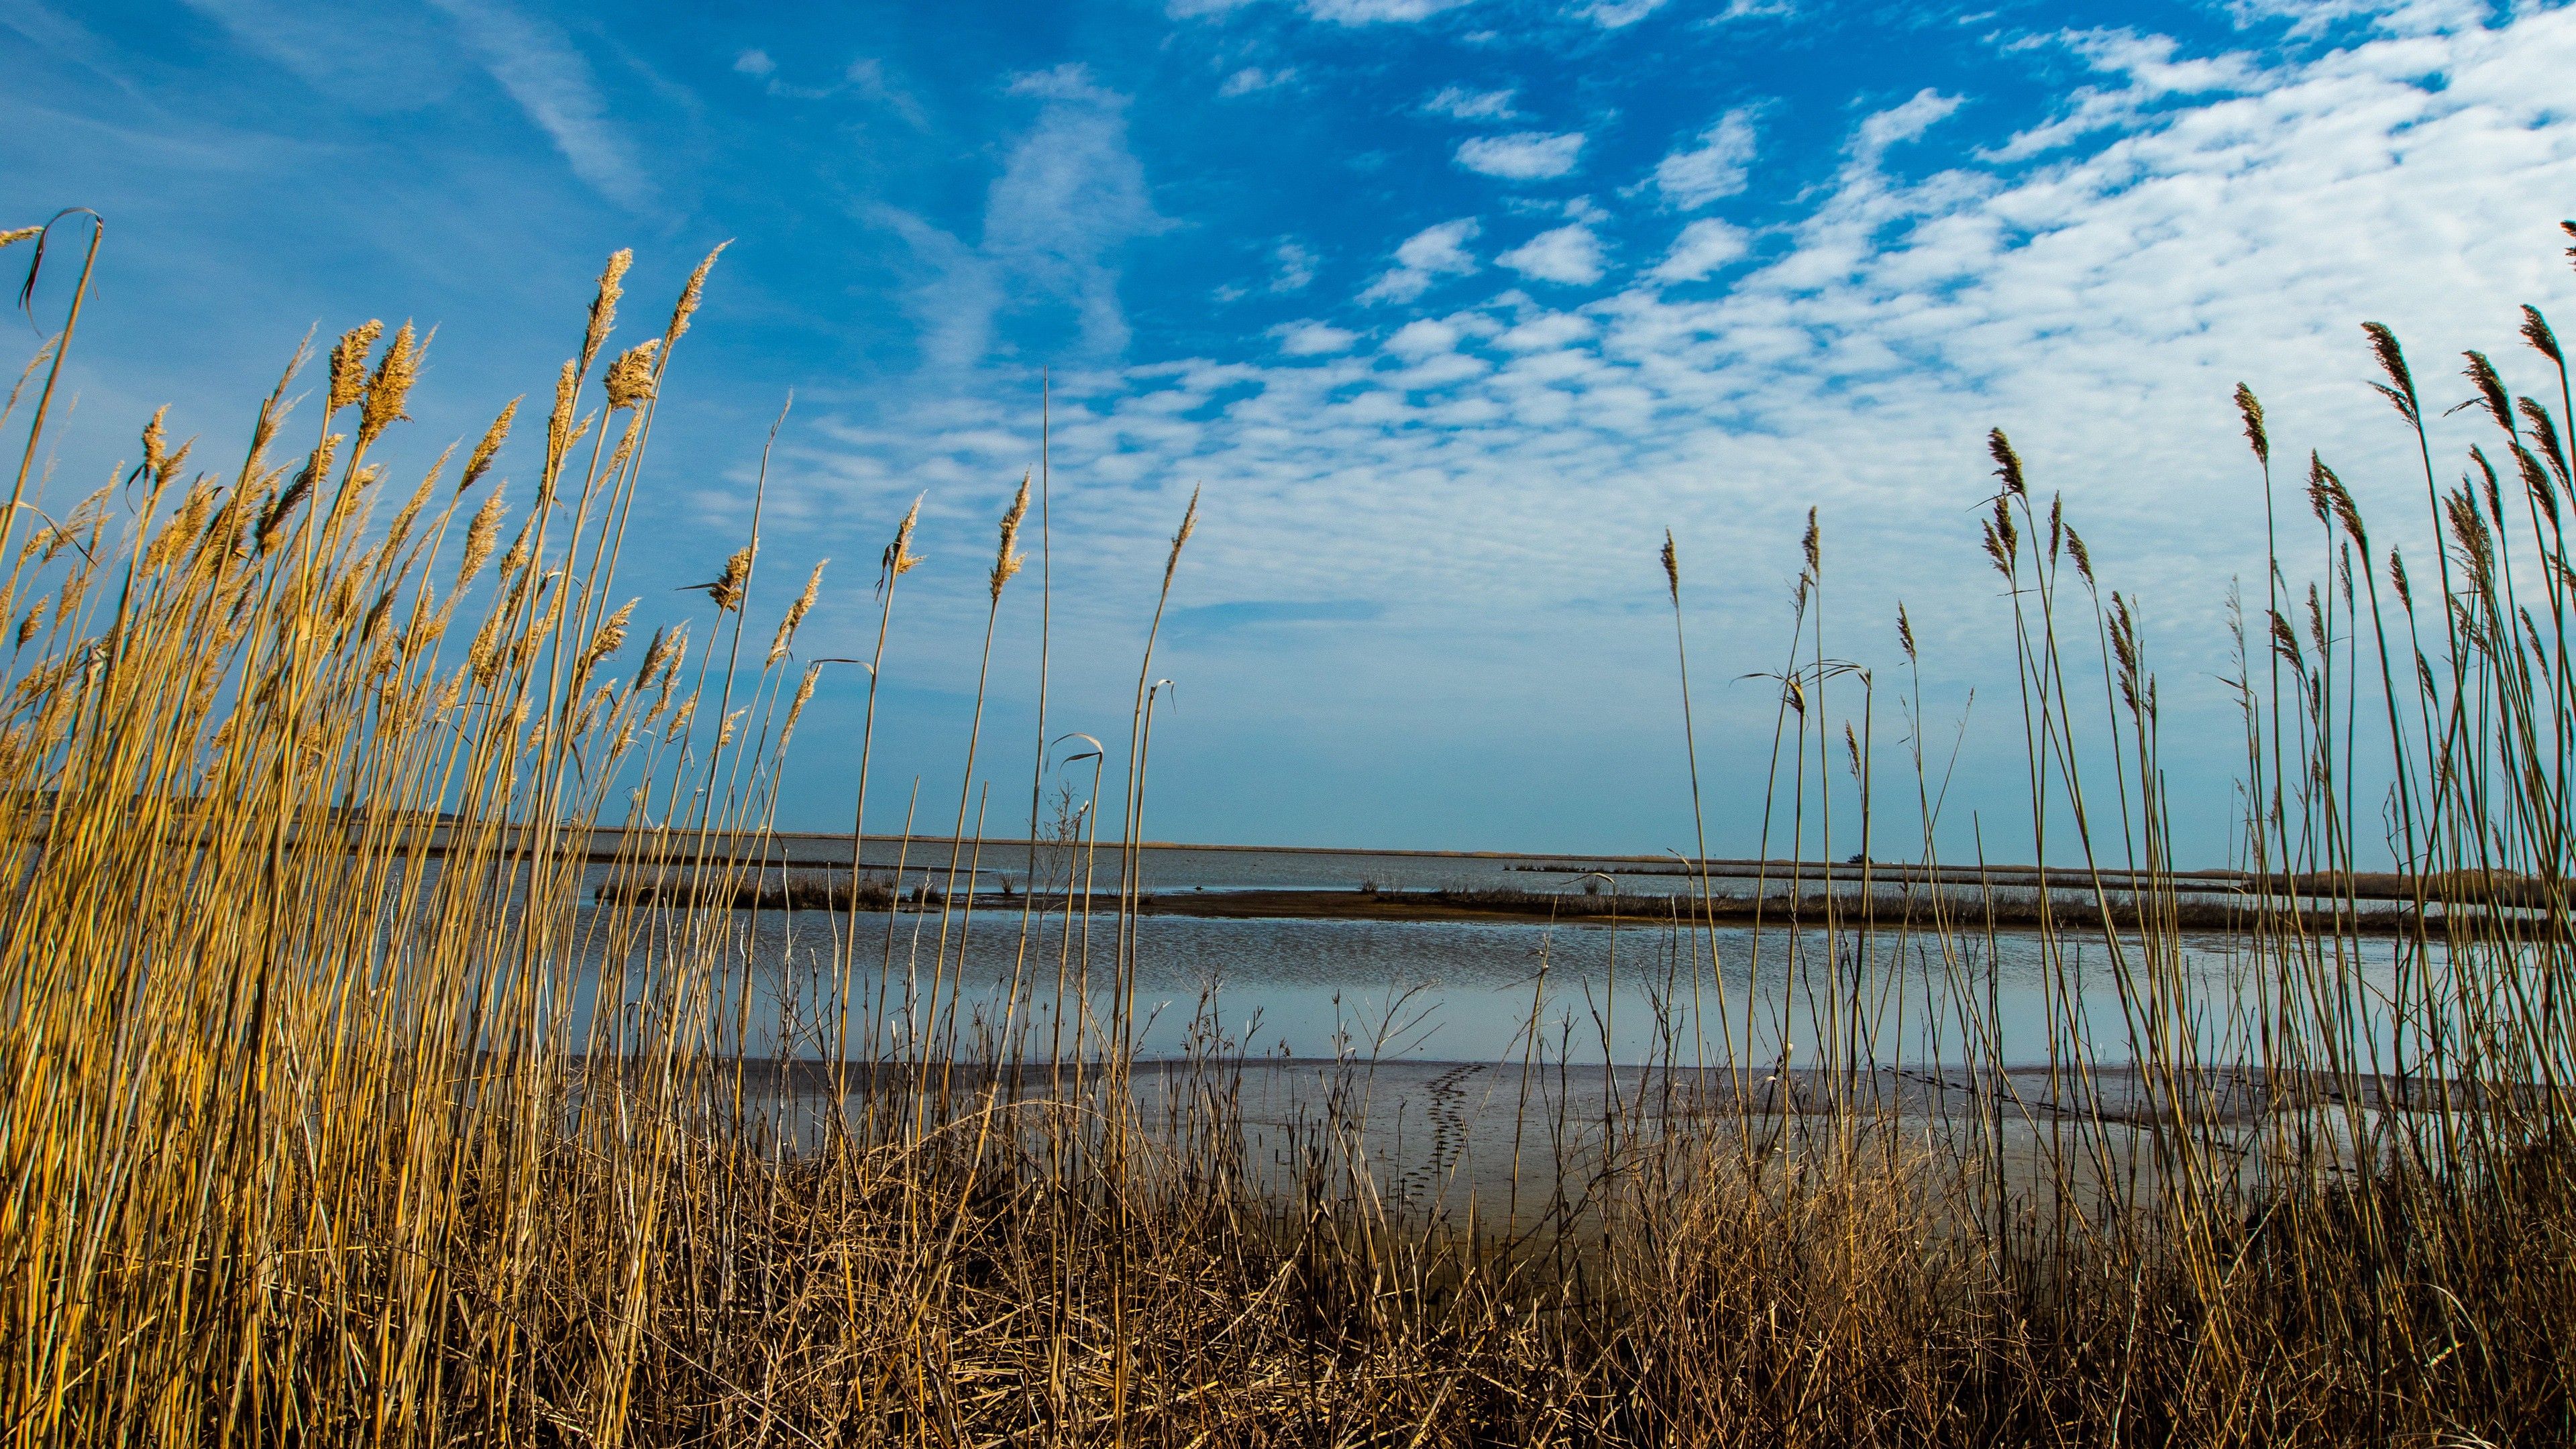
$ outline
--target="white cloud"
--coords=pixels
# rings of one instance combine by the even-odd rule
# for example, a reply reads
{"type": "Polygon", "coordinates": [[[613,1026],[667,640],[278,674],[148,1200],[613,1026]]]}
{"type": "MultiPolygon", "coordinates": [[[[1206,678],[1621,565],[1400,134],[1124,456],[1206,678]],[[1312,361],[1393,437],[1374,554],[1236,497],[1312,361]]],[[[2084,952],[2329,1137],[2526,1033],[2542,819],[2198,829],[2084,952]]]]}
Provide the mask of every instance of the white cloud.
{"type": "MultiPolygon", "coordinates": [[[[1769,667],[1806,506],[1821,505],[1840,653],[1883,662],[1896,598],[1907,599],[1934,679],[2012,679],[2000,581],[1981,573],[1972,505],[1987,485],[1984,428],[2011,429],[2042,492],[2062,490],[2108,586],[2142,581],[2165,688],[2167,759],[2179,795],[2226,814],[2222,673],[2227,580],[2260,578],[2261,495],[2227,398],[2240,378],[2263,394],[2281,453],[2316,443],[2362,495],[2378,541],[2432,556],[2410,437],[2362,385],[2372,370],[2354,323],[2380,316],[2407,338],[2435,411],[2436,462],[2449,473],[2484,425],[2437,409],[2466,394],[2441,358],[2489,346],[2517,391],[2539,392],[2555,375],[2512,341],[2513,305],[2526,298],[2570,313],[2555,201],[2576,193],[2576,124],[2558,80],[2576,67],[2576,9],[2559,7],[2439,37],[2381,35],[2317,56],[2251,61],[2243,90],[2190,91],[2029,160],[2001,164],[1959,144],[1918,178],[1884,175],[1876,152],[1933,127],[1953,103],[1936,93],[1855,125],[1850,157],[1766,228],[1759,258],[1704,216],[1636,277],[1542,287],[1543,306],[1477,271],[1472,221],[1418,235],[1372,292],[1409,302],[1446,277],[1438,318],[1405,321],[1378,351],[1297,359],[1171,360],[1068,379],[1058,405],[1058,478],[1102,466],[1086,555],[1104,580],[1152,574],[1192,478],[1227,480],[1195,569],[1264,579],[1277,596],[1384,600],[1386,635],[1332,676],[1296,675],[1297,719],[1348,721],[1353,755],[1538,688],[1566,691],[1531,719],[1573,719],[1605,755],[1672,734],[1666,635],[1645,626],[1663,585],[1651,562],[1664,525],[1675,526],[1711,677],[1769,667]],[[1663,285],[1732,253],[1726,288],[1695,296],[1663,285]]],[[[959,425],[944,417],[906,421],[915,453],[885,445],[883,495],[983,473],[915,471],[959,425]]],[[[1712,739],[1758,761],[1769,728],[1724,722],[1741,689],[1704,694],[1712,739]]],[[[1255,668],[1209,654],[1191,667],[1243,685],[1245,713],[1283,706],[1255,668]]],[[[2187,857],[2223,858],[2224,824],[2183,822],[2187,857]]]]}
{"type": "Polygon", "coordinates": [[[1351,331],[1316,321],[1303,321],[1272,328],[1272,335],[1278,337],[1281,353],[1293,357],[1309,357],[1336,354],[1348,351],[1357,340],[1357,335],[1351,331]]]}
{"type": "Polygon", "coordinates": [[[2227,7],[2235,24],[2242,27],[2268,19],[2288,19],[2292,37],[2318,34],[2339,21],[2368,16],[2382,28],[2403,34],[2474,26],[2486,13],[2461,0],[2231,0],[2227,7]]]}
{"type": "Polygon", "coordinates": [[[1257,67],[1246,67],[1233,72],[1219,85],[1218,94],[1222,97],[1236,97],[1285,86],[1293,82],[1298,74],[1294,66],[1267,70],[1257,67]]]}
{"type": "Polygon", "coordinates": [[[1693,221],[1683,229],[1662,261],[1649,274],[1659,282],[1675,283],[1698,280],[1743,258],[1749,251],[1749,236],[1744,230],[1720,219],[1708,218],[1693,221]]]}
{"type": "Polygon", "coordinates": [[[1268,289],[1277,295],[1300,291],[1312,283],[1318,258],[1310,249],[1294,241],[1283,241],[1274,250],[1274,259],[1277,267],[1268,289]]]}
{"type": "Polygon", "coordinates": [[[1603,29],[1619,29],[1635,23],[1661,8],[1666,0],[1594,0],[1581,11],[1585,17],[1603,29]]]}
{"type": "Polygon", "coordinates": [[[1962,103],[1962,97],[1941,95],[1935,88],[1926,87],[1901,104],[1875,113],[1864,119],[1856,134],[1856,150],[1862,155],[1874,158],[1892,145],[1918,139],[1933,126],[1956,111],[1962,103]]]}
{"type": "Polygon", "coordinates": [[[753,48],[742,51],[734,60],[733,69],[738,73],[758,77],[769,77],[776,69],[775,61],[765,50],[753,48]]]}
{"type": "Polygon", "coordinates": [[[917,129],[927,131],[930,126],[929,117],[917,100],[888,76],[885,65],[875,57],[860,57],[850,62],[844,71],[844,81],[856,93],[887,107],[917,129]]]}
{"type": "Polygon", "coordinates": [[[1382,274],[1360,295],[1361,302],[1385,301],[1408,302],[1420,296],[1438,277],[1473,274],[1480,264],[1464,245],[1480,232],[1480,224],[1475,218],[1463,218],[1424,229],[1397,247],[1394,266],[1382,274]]]}
{"type": "Polygon", "coordinates": [[[1394,356],[1416,362],[1435,355],[1453,351],[1462,337],[1461,329],[1452,322],[1425,318],[1408,323],[1389,338],[1384,350],[1394,356]]]}
{"type": "Polygon", "coordinates": [[[1505,330],[1494,341],[1496,346],[1515,352],[1535,352],[1557,350],[1574,343],[1588,340],[1600,331],[1596,323],[1577,314],[1562,312],[1542,312],[1505,330]]]}
{"type": "Polygon", "coordinates": [[[1494,137],[1473,137],[1461,143],[1456,152],[1456,163],[1472,171],[1513,180],[1554,179],[1574,170],[1586,140],[1584,132],[1554,134],[1520,133],[1494,137]]]}
{"type": "Polygon", "coordinates": [[[1306,0],[1305,9],[1314,17],[1347,25],[1418,21],[1470,2],[1470,0],[1306,0]]]}
{"type": "Polygon", "coordinates": [[[1043,101],[1033,126],[1017,142],[986,196],[981,243],[971,247],[908,214],[887,210],[879,216],[906,238],[929,275],[916,287],[912,305],[924,322],[924,355],[941,366],[964,366],[979,360],[989,348],[993,317],[1004,306],[1069,309],[1085,350],[1097,356],[1117,354],[1126,347],[1130,333],[1118,295],[1117,255],[1127,242],[1168,226],[1152,205],[1141,165],[1128,147],[1124,97],[1099,87],[1079,65],[1016,77],[1008,91],[1043,101]]]}
{"type": "Polygon", "coordinates": [[[1543,232],[1518,248],[1502,253],[1496,259],[1498,263],[1530,277],[1569,285],[1587,285],[1600,279],[1604,269],[1600,241],[1589,227],[1578,222],[1543,232]]]}
{"type": "Polygon", "coordinates": [[[1671,203],[1689,211],[1745,190],[1749,165],[1755,156],[1756,142],[1750,111],[1741,108],[1728,112],[1698,137],[1697,147],[1672,151],[1658,164],[1654,177],[1657,187],[1671,203]]]}
{"type": "Polygon", "coordinates": [[[561,29],[523,15],[496,0],[432,0],[480,55],[491,76],[553,144],[580,178],[611,200],[636,210],[649,206],[655,190],[623,132],[613,124],[590,67],[561,29]]]}
{"type": "Polygon", "coordinates": [[[1517,93],[1515,88],[1478,92],[1453,85],[1443,89],[1423,104],[1425,112],[1461,121],[1503,121],[1518,118],[1513,103],[1517,93]]]}
{"type": "Polygon", "coordinates": [[[2054,150],[2103,131],[2140,124],[2150,104],[2175,96],[2243,92],[2258,74],[2248,55],[2178,58],[2178,44],[2169,37],[2142,35],[2126,30],[2092,30],[2035,38],[2028,45],[2057,44],[2083,58],[2096,73],[2126,79],[2118,86],[2084,85],[2071,90],[2056,117],[2014,135],[1994,152],[1994,159],[2017,160],[2054,150]]]}
{"type": "MultiPolygon", "coordinates": [[[[285,0],[187,0],[191,7],[220,22],[236,41],[286,67],[307,84],[345,106],[367,112],[399,112],[438,102],[448,88],[439,66],[428,61],[446,48],[448,28],[427,12],[407,6],[326,7],[285,0]]],[[[107,62],[108,50],[75,22],[45,5],[18,0],[0,6],[0,21],[39,46],[73,57],[123,89],[131,86],[123,65],[107,62]]]]}
{"type": "MultiPolygon", "coordinates": [[[[1301,9],[1312,18],[1347,25],[1418,21],[1469,3],[1473,0],[1302,0],[1301,9]]],[[[1255,0],[1166,0],[1166,13],[1176,18],[1196,18],[1225,15],[1250,6],[1255,0]]]]}

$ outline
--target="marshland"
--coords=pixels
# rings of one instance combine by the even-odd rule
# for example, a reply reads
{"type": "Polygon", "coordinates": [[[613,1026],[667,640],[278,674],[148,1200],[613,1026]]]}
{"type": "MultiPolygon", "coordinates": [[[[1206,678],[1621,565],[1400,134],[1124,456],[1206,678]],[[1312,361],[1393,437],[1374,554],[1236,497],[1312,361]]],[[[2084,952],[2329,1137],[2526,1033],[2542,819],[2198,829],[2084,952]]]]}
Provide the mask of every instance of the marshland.
{"type": "MultiPolygon", "coordinates": [[[[1190,851],[1150,846],[1157,627],[1136,640],[1129,718],[1038,757],[1030,799],[1068,773],[1089,791],[1016,835],[992,831],[972,753],[944,820],[892,835],[779,832],[818,670],[795,646],[825,581],[764,573],[756,515],[698,602],[652,618],[617,591],[619,551],[652,506],[651,431],[718,257],[638,327],[622,251],[565,315],[575,345],[553,382],[416,477],[380,462],[429,343],[370,321],[286,361],[237,457],[177,442],[155,413],[116,488],[60,497],[43,466],[77,309],[37,348],[9,418],[26,435],[4,539],[12,650],[0,826],[7,857],[5,1400],[12,1443],[2545,1442],[2570,1416],[2569,824],[2565,396],[2509,396],[2483,353],[2468,356],[2488,432],[2455,482],[2424,452],[2439,560],[2401,562],[2326,464],[2277,458],[2255,392],[2237,395],[2248,470],[2349,569],[2252,598],[2239,661],[2246,812],[2238,869],[2194,874],[2170,857],[2156,673],[2115,562],[1996,431],[1981,564],[2009,586],[2033,812],[2072,829],[2041,866],[1941,860],[1928,809],[1937,767],[1824,731],[1829,690],[1901,694],[1932,668],[1903,618],[1874,679],[1853,678],[1811,604],[1832,582],[1828,522],[1810,522],[1781,632],[1774,809],[1805,858],[1584,860],[1190,851]],[[2387,779],[2397,869],[2371,854],[2353,773],[2387,779]],[[1858,786],[1859,822],[1802,820],[1832,771],[1858,786]]],[[[1689,707],[1691,558],[1642,538],[1637,585],[1670,611],[1675,714],[1689,707]]],[[[993,629],[1025,574],[1035,477],[1002,513],[978,601],[993,629]]],[[[870,596],[877,646],[904,626],[917,514],[888,518],[870,596]]],[[[102,223],[77,215],[11,238],[89,292],[102,223]]],[[[2423,431],[2428,404],[2396,336],[2363,333],[2396,428],[2423,431]]],[[[1191,586],[1194,497],[1140,588],[1165,606],[1191,586]]],[[[2556,336],[2536,310],[2510,341],[2565,376],[2556,336]]]]}

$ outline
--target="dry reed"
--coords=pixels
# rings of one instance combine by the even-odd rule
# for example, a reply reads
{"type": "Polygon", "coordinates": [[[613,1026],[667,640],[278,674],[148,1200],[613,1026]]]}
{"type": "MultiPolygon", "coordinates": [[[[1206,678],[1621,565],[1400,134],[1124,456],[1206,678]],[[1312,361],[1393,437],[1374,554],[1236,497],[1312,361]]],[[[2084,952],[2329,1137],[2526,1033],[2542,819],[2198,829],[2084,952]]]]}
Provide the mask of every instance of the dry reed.
{"type": "MultiPolygon", "coordinates": [[[[2215,987],[2184,960],[2154,686],[2139,617],[1997,431],[1984,547],[2008,581],[2032,828],[2048,864],[2029,899],[2051,1028],[2044,1063],[2005,1061],[1994,1011],[1997,894],[1935,886],[1892,912],[1793,869],[1749,960],[1722,960],[1706,847],[1671,915],[1653,1060],[1599,1079],[1600,1113],[1569,1111],[1575,1069],[1532,1005],[1509,1203],[1422,1216],[1368,1151],[1363,1051],[1310,1104],[1288,1181],[1257,1181],[1246,1154],[1242,1047],[1204,1029],[1180,1062],[1138,1073],[1139,854],[1157,699],[1149,632],[1131,714],[1111,961],[1089,970],[1102,756],[1040,728],[1021,941],[998,1014],[962,1006],[974,863],[948,859],[925,993],[894,963],[906,844],[889,889],[858,875],[877,681],[920,505],[884,550],[849,876],[794,882],[760,852],[819,663],[793,660],[820,568],[741,678],[759,525],[703,588],[713,619],[660,624],[631,676],[615,579],[669,365],[716,258],[691,275],[663,335],[610,354],[629,255],[604,270],[500,561],[508,405],[436,509],[369,455],[403,413],[428,340],[369,322],[334,344],[303,454],[276,458],[291,388],[270,392],[238,469],[198,474],[153,419],[125,511],[96,497],[46,520],[36,468],[90,272],[53,335],[1,539],[15,647],[0,716],[0,865],[16,883],[0,947],[0,1430],[11,1444],[455,1443],[2537,1443],[2569,1439],[2576,1291],[2567,848],[2576,692],[2565,647],[2568,376],[2537,311],[2521,335],[2557,373],[2560,398],[2514,396],[2489,358],[2469,368],[2503,468],[2442,488],[2413,376],[2392,333],[2369,331],[2385,394],[2419,443],[2441,579],[2421,594],[2322,459],[2312,466],[2320,580],[2297,619],[2283,541],[2239,658],[2250,877],[2300,883],[2247,898],[2239,976],[2215,987]],[[1885,1093],[1884,1023],[1910,1011],[1934,1022],[1951,1110],[1907,1116],[1885,1093]],[[2389,781],[2395,874],[2370,887],[2355,776],[2389,781]],[[1091,760],[1090,796],[1042,843],[1035,808],[1048,771],[1091,760]],[[2364,978],[2365,898],[2401,904],[2388,989],[2364,978]],[[765,916],[823,962],[812,998],[759,945],[765,916]],[[2086,953],[2110,967],[2121,1040],[2087,1029],[2086,953]],[[1816,1004],[1805,1043],[1759,1011],[1794,995],[1816,1004]],[[1060,908],[1039,901],[1041,844],[1062,869],[1060,908]],[[588,859],[603,824],[627,826],[605,868],[588,859]]],[[[1763,827],[1803,861],[1874,840],[1872,676],[1827,652],[1823,531],[1810,516],[1763,827]]],[[[1022,482],[988,579],[987,664],[1031,495],[1022,482]]],[[[1948,780],[1911,745],[1924,867],[1948,780]]],[[[1669,535],[1662,556],[1690,724],[1681,562],[1669,535]]],[[[1194,494],[1155,597],[1157,628],[1199,513],[1194,494]]],[[[2251,390],[2238,405],[2265,479],[2271,446],[2251,390]]],[[[971,732],[954,840],[978,785],[971,732]]]]}

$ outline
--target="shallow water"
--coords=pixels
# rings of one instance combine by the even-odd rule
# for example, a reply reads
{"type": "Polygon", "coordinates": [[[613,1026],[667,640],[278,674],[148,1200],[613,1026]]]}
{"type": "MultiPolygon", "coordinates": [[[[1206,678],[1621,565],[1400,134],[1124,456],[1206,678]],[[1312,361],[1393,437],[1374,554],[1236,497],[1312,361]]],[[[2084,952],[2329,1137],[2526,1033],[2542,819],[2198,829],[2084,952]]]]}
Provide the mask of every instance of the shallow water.
{"type": "MultiPolygon", "coordinates": [[[[1991,1061],[2015,1066],[2080,1055],[2111,1064],[2134,1058],[2105,941],[2069,940],[2053,958],[2033,933],[1943,944],[1920,933],[1875,936],[1723,926],[1711,935],[1650,926],[1506,921],[1237,919],[1147,915],[1134,923],[1136,1053],[1153,1059],[1211,1050],[1260,1058],[1353,1058],[1406,1061],[1814,1065],[1826,1060],[1885,1066],[1991,1061]]],[[[740,1048],[758,1056],[828,1053],[844,965],[850,978],[849,1030],[859,1054],[873,1031],[884,1048],[990,1060],[1007,1056],[1006,1020],[1024,1058],[1060,1051],[1101,1054],[1115,1011],[1116,924],[1105,914],[1068,933],[1061,914],[1032,918],[990,909],[859,914],[854,953],[834,946],[847,918],[819,912],[734,914],[735,960],[749,963],[749,1003],[731,981],[724,1016],[751,1024],[740,1048]]],[[[2185,939],[2180,963],[2199,1014],[2193,1029],[2206,1053],[2229,1058],[2245,963],[2233,937],[2185,939]]],[[[2390,984],[2396,943],[2377,939],[2348,975],[2365,1005],[2390,984]]],[[[2356,1039],[2385,1034],[2366,1020],[2356,1039]]]]}

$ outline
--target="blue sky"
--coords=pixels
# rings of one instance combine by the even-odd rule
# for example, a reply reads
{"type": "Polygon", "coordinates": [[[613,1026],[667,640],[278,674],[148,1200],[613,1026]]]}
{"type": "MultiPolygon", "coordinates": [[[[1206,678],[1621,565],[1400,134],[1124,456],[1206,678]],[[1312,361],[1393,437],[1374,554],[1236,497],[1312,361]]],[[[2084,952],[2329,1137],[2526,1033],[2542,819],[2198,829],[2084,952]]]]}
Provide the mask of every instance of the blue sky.
{"type": "MultiPolygon", "coordinates": [[[[156,404],[213,447],[242,433],[254,402],[304,329],[410,316],[440,328],[408,443],[420,460],[552,377],[604,254],[634,246],[633,307],[656,308],[710,245],[733,240],[673,376],[629,584],[657,609],[744,530],[761,433],[790,388],[763,545],[773,609],[818,557],[835,559],[807,648],[848,653],[869,618],[867,565],[914,494],[926,493],[923,553],[898,617],[878,799],[955,799],[993,520],[1037,450],[1039,369],[1054,377],[1057,727],[1121,734],[1163,545],[1193,485],[1207,494],[1167,632],[1151,836],[1288,843],[1652,851],[1689,845],[1679,714],[1656,550],[1668,525],[1681,541],[1714,848],[1751,850],[1776,696],[1743,674],[1777,666],[1806,508],[1824,520],[1828,649],[1897,677],[1893,609],[1907,602],[1925,642],[1928,738],[1965,740],[1946,835],[2010,855],[2018,735],[2002,603],[1976,549],[1985,427],[2004,425],[2087,533],[2109,583],[2141,593],[2162,671],[2186,855],[2224,856],[2235,749],[2223,687],[2228,580],[2259,579],[2260,495],[2226,398],[2240,378],[2265,395],[2282,452],[2321,446],[2400,540],[2421,511],[2395,424],[2365,391],[2359,320],[2393,323],[2433,377],[2466,345],[2506,351],[2518,302],[2569,311],[2554,221],[2576,207],[2576,16],[2555,6],[2451,3],[1854,5],[1628,0],[1181,0],[1053,6],[588,6],[504,0],[361,8],[272,0],[0,0],[0,180],[15,224],[79,203],[110,218],[63,476],[104,472],[156,404]]],[[[841,824],[852,784],[856,696],[842,680],[807,715],[790,824],[841,824]]],[[[1031,745],[1035,590],[1006,603],[986,766],[1022,782],[1031,745]]],[[[1891,751],[1909,728],[1888,697],[1871,723],[1891,751]]]]}

